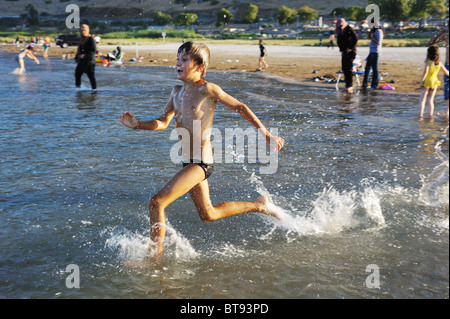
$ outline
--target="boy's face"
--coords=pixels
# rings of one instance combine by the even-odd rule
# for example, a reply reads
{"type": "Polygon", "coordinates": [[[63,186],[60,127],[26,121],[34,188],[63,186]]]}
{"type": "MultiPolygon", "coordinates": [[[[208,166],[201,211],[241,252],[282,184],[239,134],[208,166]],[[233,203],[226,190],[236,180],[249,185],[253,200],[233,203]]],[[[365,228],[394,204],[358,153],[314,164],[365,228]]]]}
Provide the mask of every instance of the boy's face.
{"type": "Polygon", "coordinates": [[[180,80],[200,80],[196,78],[199,77],[201,78],[201,74],[202,68],[196,64],[194,60],[191,59],[189,55],[188,55],[183,51],[177,55],[177,61],[176,66],[177,78],[180,80]]]}

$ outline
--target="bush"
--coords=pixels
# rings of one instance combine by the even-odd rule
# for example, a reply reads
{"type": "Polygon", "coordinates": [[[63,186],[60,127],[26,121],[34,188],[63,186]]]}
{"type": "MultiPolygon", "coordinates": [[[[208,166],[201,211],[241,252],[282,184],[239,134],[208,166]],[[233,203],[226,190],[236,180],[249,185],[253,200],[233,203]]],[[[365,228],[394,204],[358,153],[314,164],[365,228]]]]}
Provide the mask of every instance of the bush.
{"type": "Polygon", "coordinates": [[[188,26],[194,24],[198,17],[196,14],[192,13],[179,13],[173,20],[173,24],[177,26],[188,26]]]}
{"type": "Polygon", "coordinates": [[[293,23],[296,21],[297,11],[294,9],[289,8],[285,6],[283,6],[279,8],[277,17],[277,21],[282,25],[286,23],[289,24],[293,23]]]}
{"type": "Polygon", "coordinates": [[[223,8],[218,11],[217,16],[216,27],[221,27],[228,23],[230,23],[233,21],[234,17],[232,13],[226,9],[224,8],[223,8]]]}
{"type": "Polygon", "coordinates": [[[317,19],[318,15],[318,12],[315,10],[306,5],[305,5],[298,10],[298,14],[301,22],[306,23],[308,23],[313,20],[317,19]]]}
{"type": "Polygon", "coordinates": [[[153,17],[153,20],[156,25],[161,26],[169,24],[172,19],[172,17],[168,14],[167,14],[160,12],[156,12],[153,17]]]}
{"type": "Polygon", "coordinates": [[[257,6],[253,4],[249,4],[249,6],[246,11],[243,19],[244,23],[252,23],[256,22],[257,18],[258,10],[258,6],[257,6]]]}

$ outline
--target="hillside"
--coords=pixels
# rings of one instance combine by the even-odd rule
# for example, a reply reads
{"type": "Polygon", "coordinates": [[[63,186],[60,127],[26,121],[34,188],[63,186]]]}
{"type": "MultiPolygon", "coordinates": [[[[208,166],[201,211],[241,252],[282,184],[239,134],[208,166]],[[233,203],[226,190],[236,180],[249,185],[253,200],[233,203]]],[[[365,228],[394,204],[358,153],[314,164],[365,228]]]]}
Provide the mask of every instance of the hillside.
{"type": "MultiPolygon", "coordinates": [[[[182,12],[196,13],[200,17],[215,17],[216,11],[223,7],[229,10],[239,19],[243,14],[248,6],[249,1],[237,0],[213,1],[197,0],[185,1],[175,0],[173,1],[163,0],[51,0],[0,0],[0,16],[18,16],[26,11],[25,9],[28,4],[32,4],[41,16],[43,14],[54,15],[66,15],[65,9],[68,4],[76,4],[83,9],[81,18],[87,18],[91,17],[100,18],[111,18],[132,19],[152,17],[155,12],[159,11],[173,15],[182,12]],[[184,5],[179,2],[190,3],[184,5]]],[[[339,6],[350,6],[355,5],[365,7],[367,0],[332,1],[324,0],[254,0],[253,3],[259,7],[259,17],[268,17],[275,16],[277,11],[280,6],[284,5],[291,8],[299,8],[306,4],[318,12],[321,15],[329,15],[333,9],[339,6]]]]}

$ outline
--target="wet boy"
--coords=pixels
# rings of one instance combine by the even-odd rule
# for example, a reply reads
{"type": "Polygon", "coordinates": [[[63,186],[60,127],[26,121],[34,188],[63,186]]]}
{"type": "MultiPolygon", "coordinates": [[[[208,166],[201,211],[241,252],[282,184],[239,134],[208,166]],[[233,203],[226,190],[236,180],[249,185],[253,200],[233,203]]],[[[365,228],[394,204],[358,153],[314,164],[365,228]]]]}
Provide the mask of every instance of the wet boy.
{"type": "Polygon", "coordinates": [[[209,60],[209,50],[206,45],[193,42],[186,42],[178,50],[176,69],[178,79],[182,81],[182,85],[175,85],[162,114],[159,118],[149,121],[138,121],[132,113],[124,112],[120,117],[120,121],[129,128],[145,130],[162,130],[166,128],[174,117],[177,129],[189,132],[190,137],[187,141],[182,139],[183,168],[149,201],[150,227],[150,234],[151,240],[156,247],[156,257],[160,257],[163,252],[163,242],[166,230],[165,221],[165,208],[176,199],[189,192],[201,219],[208,222],[235,215],[248,212],[259,212],[279,218],[277,212],[270,208],[270,204],[266,196],[262,196],[254,202],[225,202],[215,206],[211,202],[209,194],[209,185],[207,180],[213,169],[213,155],[210,138],[214,112],[217,104],[219,102],[240,114],[264,135],[267,143],[278,151],[284,146],[284,139],[272,135],[249,108],[226,93],[217,85],[204,80],[205,75],[209,60]],[[200,123],[201,130],[194,129],[194,123],[200,123]],[[196,150],[195,143],[200,144],[196,150]]]}

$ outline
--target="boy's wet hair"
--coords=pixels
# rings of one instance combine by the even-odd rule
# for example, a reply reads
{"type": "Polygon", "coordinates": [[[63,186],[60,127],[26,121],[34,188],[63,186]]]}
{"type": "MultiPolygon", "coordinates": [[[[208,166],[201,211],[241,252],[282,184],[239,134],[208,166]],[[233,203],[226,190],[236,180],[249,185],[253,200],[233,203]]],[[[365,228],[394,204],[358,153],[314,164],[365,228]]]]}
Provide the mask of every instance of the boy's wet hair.
{"type": "Polygon", "coordinates": [[[434,45],[428,47],[427,54],[427,60],[429,60],[435,62],[435,63],[439,61],[440,57],[439,50],[438,46],[434,45]]]}
{"type": "Polygon", "coordinates": [[[202,74],[202,78],[205,78],[206,70],[209,64],[210,57],[210,53],[209,49],[205,44],[196,42],[189,41],[184,43],[180,46],[178,50],[178,54],[183,53],[187,55],[198,65],[204,64],[204,68],[202,74]]]}

